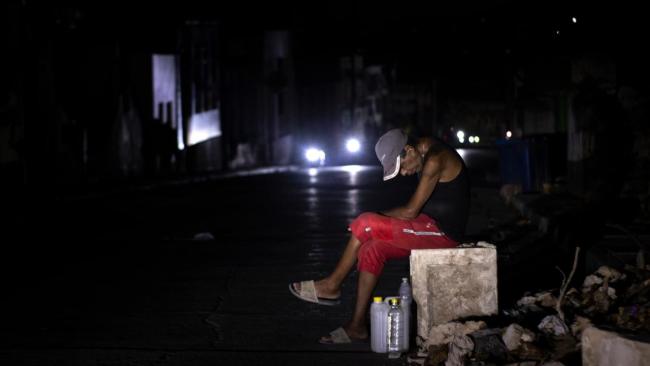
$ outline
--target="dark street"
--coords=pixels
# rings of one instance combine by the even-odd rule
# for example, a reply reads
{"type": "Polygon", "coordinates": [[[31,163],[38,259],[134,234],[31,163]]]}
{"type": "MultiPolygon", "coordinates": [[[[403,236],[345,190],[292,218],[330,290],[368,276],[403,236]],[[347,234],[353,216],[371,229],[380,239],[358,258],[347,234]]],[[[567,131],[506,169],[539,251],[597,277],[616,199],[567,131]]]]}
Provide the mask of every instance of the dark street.
{"type": "Polygon", "coordinates": [[[546,366],[644,366],[650,357],[650,56],[644,49],[650,26],[641,5],[596,3],[581,0],[532,2],[460,0],[449,2],[381,4],[364,0],[293,3],[286,1],[254,3],[187,0],[167,3],[143,1],[7,0],[0,7],[0,201],[0,365],[271,365],[546,366]]]}
{"type": "MultiPolygon", "coordinates": [[[[315,172],[296,167],[273,173],[219,179],[202,183],[172,185],[99,195],[90,198],[66,197],[51,205],[40,206],[31,224],[40,228],[18,242],[29,247],[11,259],[16,265],[2,280],[11,290],[3,302],[1,354],[12,365],[66,364],[71,365],[114,364],[154,365],[217,364],[403,364],[404,359],[389,362],[384,355],[369,353],[369,344],[327,346],[316,343],[319,337],[342,324],[350,314],[356,276],[354,272],[343,286],[343,304],[332,308],[300,302],[286,288],[291,281],[323,277],[334,265],[348,237],[347,225],[359,212],[385,209],[407,199],[414,179],[381,183],[379,168],[366,166],[324,167],[315,172]],[[211,238],[193,238],[199,233],[209,233],[211,238]]],[[[469,225],[475,230],[490,219],[505,220],[513,213],[502,205],[494,188],[476,188],[474,195],[480,194],[469,225]]],[[[390,261],[375,293],[384,296],[395,294],[401,277],[408,276],[408,260],[390,261]]]]}

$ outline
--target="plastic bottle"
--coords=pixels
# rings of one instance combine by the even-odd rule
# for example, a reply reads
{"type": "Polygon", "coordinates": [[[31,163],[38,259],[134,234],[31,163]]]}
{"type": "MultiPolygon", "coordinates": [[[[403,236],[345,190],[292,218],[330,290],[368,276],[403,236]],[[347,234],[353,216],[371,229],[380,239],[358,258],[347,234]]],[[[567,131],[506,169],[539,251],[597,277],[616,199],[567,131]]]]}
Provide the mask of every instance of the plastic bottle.
{"type": "Polygon", "coordinates": [[[404,350],[407,352],[410,344],[410,335],[411,315],[412,293],[408,278],[404,277],[400,285],[399,290],[399,294],[401,301],[401,306],[403,310],[404,316],[404,327],[403,338],[404,350]]]}
{"type": "Polygon", "coordinates": [[[403,277],[399,289],[399,296],[404,300],[408,299],[409,303],[411,301],[412,297],[412,292],[411,287],[409,283],[409,281],[407,277],[403,277]]]}
{"type": "Polygon", "coordinates": [[[399,298],[390,298],[390,307],[388,311],[387,327],[388,325],[387,334],[387,342],[389,358],[396,358],[400,357],[402,351],[404,350],[403,343],[404,320],[403,311],[401,307],[399,298]]]}
{"type": "Polygon", "coordinates": [[[371,350],[377,353],[385,353],[388,351],[387,344],[387,323],[389,305],[382,301],[382,297],[374,297],[371,305],[370,312],[371,338],[371,350]]]}

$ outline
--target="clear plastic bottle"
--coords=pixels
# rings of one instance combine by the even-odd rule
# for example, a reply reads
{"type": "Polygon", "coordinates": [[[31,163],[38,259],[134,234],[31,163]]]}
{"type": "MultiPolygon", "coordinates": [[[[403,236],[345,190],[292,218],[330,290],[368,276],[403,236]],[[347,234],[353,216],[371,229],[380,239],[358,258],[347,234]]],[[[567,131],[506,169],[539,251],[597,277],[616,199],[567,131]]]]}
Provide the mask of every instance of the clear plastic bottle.
{"type": "Polygon", "coordinates": [[[388,304],[382,301],[382,297],[374,297],[371,305],[370,312],[371,338],[371,350],[377,353],[385,353],[388,351],[387,344],[387,325],[388,311],[389,307],[388,304]]]}
{"type": "Polygon", "coordinates": [[[387,327],[388,325],[387,334],[387,342],[389,358],[396,358],[400,357],[402,351],[404,350],[403,343],[404,320],[403,311],[401,307],[399,298],[390,298],[390,307],[388,311],[387,327]]]}
{"type": "Polygon", "coordinates": [[[412,295],[412,290],[408,278],[404,277],[400,285],[399,290],[399,294],[401,301],[401,306],[403,310],[404,316],[404,323],[403,342],[404,350],[408,351],[409,346],[410,342],[410,330],[412,295]]]}
{"type": "Polygon", "coordinates": [[[409,303],[411,301],[412,297],[412,292],[411,287],[409,283],[409,279],[407,277],[403,277],[399,289],[399,296],[404,300],[408,299],[409,303]]]}

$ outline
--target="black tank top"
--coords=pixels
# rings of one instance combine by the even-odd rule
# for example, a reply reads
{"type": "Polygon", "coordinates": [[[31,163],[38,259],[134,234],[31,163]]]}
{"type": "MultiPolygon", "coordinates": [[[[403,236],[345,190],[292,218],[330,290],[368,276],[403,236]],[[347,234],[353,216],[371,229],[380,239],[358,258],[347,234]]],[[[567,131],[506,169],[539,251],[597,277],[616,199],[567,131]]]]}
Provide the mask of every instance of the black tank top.
{"type": "MultiPolygon", "coordinates": [[[[438,182],[432,194],[423,207],[421,211],[436,221],[439,227],[446,235],[459,242],[463,241],[470,208],[470,186],[468,173],[462,158],[458,156],[462,164],[461,172],[452,180],[448,182],[438,182]]],[[[457,151],[451,150],[458,155],[457,151]]]]}

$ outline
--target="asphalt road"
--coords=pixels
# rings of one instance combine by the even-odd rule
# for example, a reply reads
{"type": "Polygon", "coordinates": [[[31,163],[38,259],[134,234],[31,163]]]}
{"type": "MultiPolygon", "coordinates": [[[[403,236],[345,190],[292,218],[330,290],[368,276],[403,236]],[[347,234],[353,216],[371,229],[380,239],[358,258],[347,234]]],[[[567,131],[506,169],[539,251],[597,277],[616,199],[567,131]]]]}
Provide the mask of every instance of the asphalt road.
{"type": "MultiPolygon", "coordinates": [[[[406,359],[388,360],[385,355],[372,354],[367,343],[339,346],[318,345],[317,339],[342,324],[351,313],[357,273],[353,272],[343,286],[343,304],[337,307],[324,307],[299,301],[287,291],[288,282],[323,277],[335,264],[348,238],[347,224],[361,212],[382,210],[406,201],[416,182],[415,178],[401,178],[382,183],[379,168],[352,166],[314,169],[298,168],[268,174],[235,176],[198,182],[32,202],[21,211],[25,219],[6,237],[2,284],[6,295],[0,319],[0,360],[7,365],[111,365],[268,364],[359,365],[404,364],[406,359]]],[[[478,234],[488,225],[512,214],[502,205],[494,188],[475,187],[469,231],[478,234]]],[[[408,276],[408,260],[389,262],[375,293],[380,296],[395,295],[402,276],[408,276]]]]}

